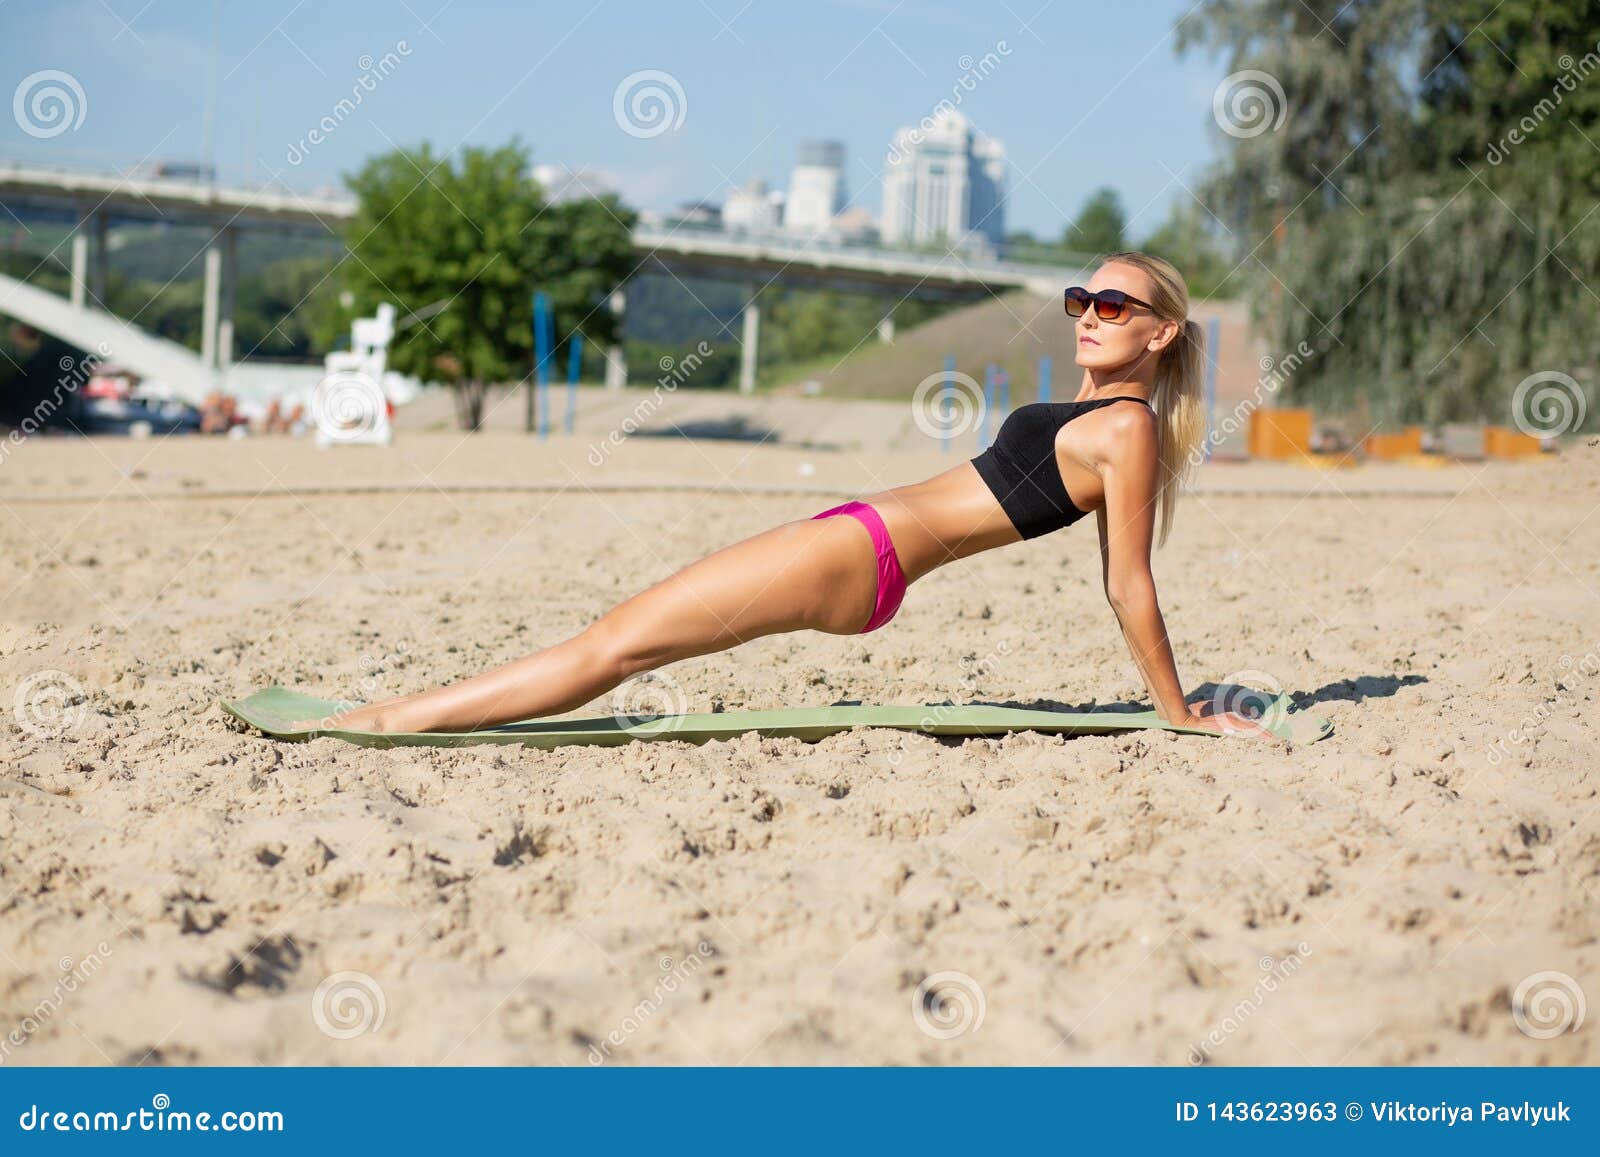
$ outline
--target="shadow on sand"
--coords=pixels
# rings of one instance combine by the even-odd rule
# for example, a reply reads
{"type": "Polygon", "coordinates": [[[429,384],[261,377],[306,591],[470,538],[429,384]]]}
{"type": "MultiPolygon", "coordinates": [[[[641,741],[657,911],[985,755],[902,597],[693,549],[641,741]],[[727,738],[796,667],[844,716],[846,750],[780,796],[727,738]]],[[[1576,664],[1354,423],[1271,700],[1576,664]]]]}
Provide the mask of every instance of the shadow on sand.
{"type": "MultiPolygon", "coordinates": [[[[1427,683],[1425,676],[1362,675],[1327,684],[1314,691],[1288,691],[1295,711],[1302,711],[1318,703],[1331,702],[1362,703],[1369,699],[1391,697],[1401,688],[1427,683]]],[[[1125,700],[1104,702],[1094,700],[1072,703],[1049,699],[1036,699],[1031,701],[1005,700],[976,700],[973,705],[1021,708],[1030,710],[1080,713],[1133,714],[1151,711],[1150,703],[1125,700]]],[[[1262,690],[1243,685],[1207,682],[1193,689],[1188,696],[1188,702],[1211,700],[1230,710],[1257,717],[1267,697],[1262,690]]],[[[859,706],[861,700],[838,700],[836,706],[859,706]]],[[[959,743],[967,737],[939,737],[959,743]]],[[[954,702],[948,701],[928,706],[952,706],[954,702]]]]}
{"type": "Polygon", "coordinates": [[[701,440],[780,444],[790,448],[817,450],[841,450],[839,444],[785,438],[774,428],[751,423],[746,416],[736,415],[724,418],[700,420],[638,430],[631,436],[643,438],[675,438],[701,440]]]}

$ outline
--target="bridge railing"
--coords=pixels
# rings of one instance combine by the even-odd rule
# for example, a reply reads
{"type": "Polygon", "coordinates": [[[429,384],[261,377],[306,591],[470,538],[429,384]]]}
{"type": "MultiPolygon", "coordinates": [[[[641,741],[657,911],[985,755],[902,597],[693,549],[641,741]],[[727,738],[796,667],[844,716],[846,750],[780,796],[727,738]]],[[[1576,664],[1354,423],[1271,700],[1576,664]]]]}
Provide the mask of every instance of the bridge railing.
{"type": "Polygon", "coordinates": [[[1064,286],[1094,266],[1091,256],[1066,255],[1066,264],[1059,265],[1006,260],[1003,256],[956,250],[941,253],[862,242],[827,234],[808,236],[782,232],[734,231],[687,222],[669,224],[638,224],[633,231],[634,244],[641,248],[675,249],[684,252],[715,252],[731,256],[767,256],[794,260],[845,259],[848,263],[898,269],[916,269],[969,275],[978,280],[1058,282],[1064,286]]]}

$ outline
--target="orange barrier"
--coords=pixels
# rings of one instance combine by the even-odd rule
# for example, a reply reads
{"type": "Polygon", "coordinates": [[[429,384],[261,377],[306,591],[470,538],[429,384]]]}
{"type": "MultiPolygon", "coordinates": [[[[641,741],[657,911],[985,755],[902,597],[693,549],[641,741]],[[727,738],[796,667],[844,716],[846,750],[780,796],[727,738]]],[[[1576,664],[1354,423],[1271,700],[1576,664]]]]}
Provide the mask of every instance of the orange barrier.
{"type": "Polygon", "coordinates": [[[1421,455],[1423,429],[1419,426],[1407,426],[1402,433],[1368,435],[1361,448],[1367,458],[1382,460],[1394,460],[1421,455]]]}
{"type": "Polygon", "coordinates": [[[1542,443],[1539,439],[1516,430],[1491,425],[1485,432],[1485,455],[1492,458],[1512,459],[1533,456],[1542,453],[1542,443]]]}
{"type": "Polygon", "coordinates": [[[1257,409],[1251,413],[1248,441],[1248,453],[1253,459],[1296,459],[1309,456],[1312,430],[1312,412],[1308,409],[1275,408],[1271,409],[1257,409]]]}
{"type": "MultiPolygon", "coordinates": [[[[1544,451],[1542,440],[1512,428],[1493,426],[1483,428],[1464,423],[1452,423],[1437,429],[1432,453],[1423,452],[1424,427],[1414,425],[1404,427],[1400,432],[1372,434],[1363,439],[1357,453],[1368,460],[1397,462],[1409,465],[1436,465],[1484,457],[1496,459],[1520,459],[1538,456],[1544,451]]],[[[1357,454],[1314,454],[1311,449],[1313,418],[1311,410],[1300,408],[1257,409],[1250,414],[1247,442],[1248,457],[1259,460],[1294,460],[1306,465],[1333,467],[1351,465],[1357,454]]]]}

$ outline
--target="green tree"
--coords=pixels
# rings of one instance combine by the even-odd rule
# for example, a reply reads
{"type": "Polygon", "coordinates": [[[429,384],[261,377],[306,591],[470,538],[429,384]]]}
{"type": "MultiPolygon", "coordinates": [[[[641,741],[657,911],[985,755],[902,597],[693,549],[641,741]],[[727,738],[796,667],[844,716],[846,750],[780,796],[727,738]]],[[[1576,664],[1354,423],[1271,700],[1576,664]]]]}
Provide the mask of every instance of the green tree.
{"type": "Polygon", "coordinates": [[[1217,226],[1201,207],[1186,198],[1175,202],[1166,220],[1145,239],[1138,248],[1172,262],[1183,275],[1191,294],[1196,297],[1225,296],[1235,290],[1234,263],[1227,258],[1217,240],[1217,226]]]}
{"type": "Polygon", "coordinates": [[[540,288],[545,288],[550,296],[554,333],[563,350],[571,335],[579,332],[590,350],[603,349],[620,340],[618,319],[609,308],[610,294],[627,279],[635,266],[630,232],[637,216],[612,193],[599,198],[586,198],[559,203],[548,210],[557,241],[551,253],[551,263],[541,274],[540,288]]]}
{"type": "Polygon", "coordinates": [[[354,310],[365,314],[382,301],[394,302],[405,324],[388,353],[393,369],[452,387],[462,428],[479,429],[488,386],[526,374],[532,347],[532,293],[540,289],[550,293],[557,341],[576,331],[602,346],[615,340],[615,321],[606,307],[606,297],[630,272],[632,214],[613,200],[547,204],[539,185],[528,175],[529,154],[518,142],[497,149],[466,148],[454,157],[436,157],[428,143],[371,158],[347,183],[359,201],[349,228],[344,274],[354,310]]]}
{"type": "Polygon", "coordinates": [[[892,313],[896,326],[908,330],[950,308],[938,303],[874,295],[799,288],[785,290],[772,287],[761,293],[762,327],[760,362],[763,367],[784,366],[793,368],[818,359],[844,357],[876,341],[879,322],[892,313]]]}
{"type": "Polygon", "coordinates": [[[1119,195],[1114,188],[1104,187],[1094,192],[1087,200],[1074,221],[1067,226],[1063,234],[1061,245],[1069,253],[1085,255],[1105,254],[1125,250],[1126,218],[1119,195]]]}
{"type": "Polygon", "coordinates": [[[1583,280],[1600,267],[1600,217],[1592,214],[1600,173],[1600,88],[1593,83],[1600,70],[1600,0],[1504,0],[1487,12],[1442,0],[1207,0],[1178,29],[1179,48],[1221,51],[1227,73],[1213,110],[1226,152],[1198,194],[1227,225],[1252,298],[1280,350],[1306,342],[1317,351],[1285,386],[1287,394],[1328,407],[1369,408],[1379,420],[1508,419],[1517,383],[1536,371],[1556,370],[1592,382],[1600,351],[1592,322],[1593,297],[1583,280]],[[1265,121],[1247,118],[1249,108],[1264,109],[1265,121]]]}
{"type": "Polygon", "coordinates": [[[256,276],[240,280],[235,317],[236,335],[235,357],[295,358],[308,359],[329,343],[318,339],[330,331],[348,332],[348,321],[344,319],[338,302],[340,283],[336,261],[314,256],[290,258],[270,263],[256,276]]]}

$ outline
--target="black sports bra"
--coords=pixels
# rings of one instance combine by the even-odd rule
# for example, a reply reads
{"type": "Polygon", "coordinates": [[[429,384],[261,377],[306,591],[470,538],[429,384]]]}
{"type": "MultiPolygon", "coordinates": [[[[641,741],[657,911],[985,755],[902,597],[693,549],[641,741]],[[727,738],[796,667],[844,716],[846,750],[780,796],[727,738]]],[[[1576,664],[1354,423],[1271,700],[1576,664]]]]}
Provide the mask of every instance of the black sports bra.
{"type": "Polygon", "coordinates": [[[1063,483],[1055,453],[1055,438],[1062,426],[1081,415],[1117,401],[1130,400],[1149,405],[1142,399],[1125,395],[1077,402],[1027,404],[1012,412],[1001,425],[994,443],[971,461],[1025,541],[1070,525],[1087,514],[1072,502],[1063,483]]]}

